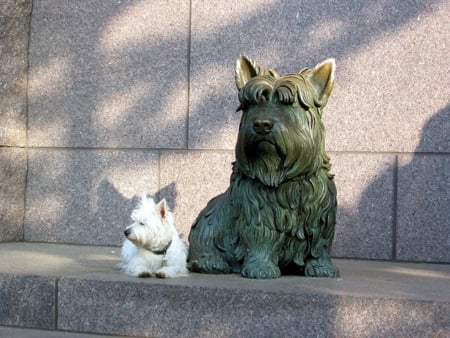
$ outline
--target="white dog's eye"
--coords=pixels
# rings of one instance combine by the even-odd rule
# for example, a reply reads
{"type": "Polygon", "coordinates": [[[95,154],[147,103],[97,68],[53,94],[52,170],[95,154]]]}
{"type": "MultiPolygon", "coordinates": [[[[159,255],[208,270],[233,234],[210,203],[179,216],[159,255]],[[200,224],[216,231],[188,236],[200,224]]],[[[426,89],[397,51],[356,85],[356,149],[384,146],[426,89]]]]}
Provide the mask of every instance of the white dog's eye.
{"type": "Polygon", "coordinates": [[[144,226],[144,222],[139,222],[140,225],[144,226]]]}

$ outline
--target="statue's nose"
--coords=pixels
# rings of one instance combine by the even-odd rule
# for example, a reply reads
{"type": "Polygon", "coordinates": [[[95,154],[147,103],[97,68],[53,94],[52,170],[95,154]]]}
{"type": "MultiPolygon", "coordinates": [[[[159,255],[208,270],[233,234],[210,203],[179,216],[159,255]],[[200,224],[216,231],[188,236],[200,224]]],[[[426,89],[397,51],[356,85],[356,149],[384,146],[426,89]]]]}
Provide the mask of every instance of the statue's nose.
{"type": "Polygon", "coordinates": [[[269,133],[272,129],[274,125],[274,123],[272,120],[266,119],[255,119],[253,122],[253,128],[256,133],[263,135],[269,133]]]}

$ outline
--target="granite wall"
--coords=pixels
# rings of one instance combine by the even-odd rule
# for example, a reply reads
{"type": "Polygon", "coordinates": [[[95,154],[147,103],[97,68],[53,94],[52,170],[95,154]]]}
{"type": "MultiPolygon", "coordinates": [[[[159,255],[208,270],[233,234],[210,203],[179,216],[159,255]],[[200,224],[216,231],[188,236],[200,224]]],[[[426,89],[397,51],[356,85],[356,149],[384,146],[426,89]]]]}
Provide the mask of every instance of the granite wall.
{"type": "Polygon", "coordinates": [[[25,208],[25,193],[27,166],[26,132],[27,120],[27,79],[29,34],[31,11],[31,1],[15,1],[7,0],[0,2],[0,241],[20,240],[24,237],[23,228],[25,208]]]}
{"type": "Polygon", "coordinates": [[[450,262],[450,37],[450,4],[445,0],[367,1],[258,0],[240,1],[159,0],[109,1],[3,0],[0,7],[0,241],[14,240],[119,245],[138,195],[144,192],[167,198],[175,214],[177,226],[187,236],[191,224],[208,200],[227,189],[240,117],[234,81],[234,62],[241,53],[281,72],[292,72],[334,56],[337,64],[336,86],[324,115],[327,132],[327,148],[331,156],[339,194],[339,208],[334,253],[338,257],[415,261],[450,262]]]}

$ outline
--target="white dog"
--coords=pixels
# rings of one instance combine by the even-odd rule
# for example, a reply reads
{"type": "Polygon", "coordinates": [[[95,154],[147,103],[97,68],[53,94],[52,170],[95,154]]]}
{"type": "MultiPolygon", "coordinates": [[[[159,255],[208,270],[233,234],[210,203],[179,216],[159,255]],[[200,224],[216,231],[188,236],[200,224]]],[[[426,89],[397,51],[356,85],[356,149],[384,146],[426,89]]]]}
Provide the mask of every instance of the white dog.
{"type": "Polygon", "coordinates": [[[124,233],[127,239],[123,243],[121,255],[122,261],[119,267],[127,274],[139,277],[151,277],[168,278],[186,276],[188,275],[186,264],[188,249],[187,245],[181,239],[173,223],[173,215],[168,209],[165,198],[156,204],[152,198],[148,197],[144,194],[138,206],[132,213],[131,217],[134,223],[130,225],[125,229],[124,233]]]}

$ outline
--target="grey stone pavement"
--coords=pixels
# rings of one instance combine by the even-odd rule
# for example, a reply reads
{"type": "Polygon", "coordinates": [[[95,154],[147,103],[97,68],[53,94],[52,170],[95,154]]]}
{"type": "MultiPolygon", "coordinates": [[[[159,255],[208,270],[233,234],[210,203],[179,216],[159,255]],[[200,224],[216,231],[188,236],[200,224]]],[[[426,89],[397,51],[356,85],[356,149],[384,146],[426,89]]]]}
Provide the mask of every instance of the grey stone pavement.
{"type": "Polygon", "coordinates": [[[444,264],[409,263],[394,263],[390,262],[342,259],[334,259],[340,269],[341,277],[337,279],[305,278],[298,276],[284,276],[280,279],[270,280],[252,280],[243,278],[239,275],[219,275],[191,274],[188,278],[166,279],[138,279],[123,275],[116,267],[120,259],[120,247],[110,246],[92,246],[17,242],[19,243],[0,243],[0,273],[5,273],[17,275],[37,275],[59,277],[84,277],[112,280],[144,281],[150,283],[188,286],[198,286],[216,288],[237,288],[261,290],[319,293],[360,297],[376,297],[412,299],[450,302],[450,265],[444,264]]]}
{"type": "Polygon", "coordinates": [[[342,272],[339,279],[311,278],[288,276],[273,280],[249,280],[237,275],[212,275],[192,274],[188,277],[172,279],[142,279],[125,276],[116,268],[120,255],[120,248],[113,246],[92,246],[19,242],[0,244],[0,296],[10,306],[20,309],[18,314],[0,307],[0,312],[6,314],[0,321],[0,337],[51,337],[56,336],[79,337],[74,332],[88,332],[104,334],[157,337],[188,336],[272,336],[278,334],[291,337],[303,329],[303,336],[314,336],[322,329],[325,336],[364,336],[366,331],[375,336],[450,336],[450,266],[444,264],[402,263],[341,259],[334,259],[342,272]],[[31,310],[22,304],[23,300],[17,294],[27,297],[31,310]],[[13,326],[39,328],[44,330],[22,330],[13,326]]]}

